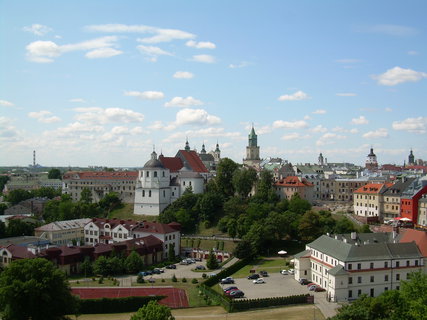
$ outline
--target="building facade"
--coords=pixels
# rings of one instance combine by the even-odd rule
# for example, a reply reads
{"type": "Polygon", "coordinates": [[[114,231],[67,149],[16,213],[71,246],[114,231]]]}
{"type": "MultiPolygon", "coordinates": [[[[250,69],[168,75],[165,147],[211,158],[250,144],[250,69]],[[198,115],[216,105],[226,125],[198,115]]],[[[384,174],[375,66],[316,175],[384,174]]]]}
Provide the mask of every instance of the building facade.
{"type": "Polygon", "coordinates": [[[253,125],[250,134],[249,132],[248,139],[248,145],[246,148],[246,157],[247,158],[243,159],[243,164],[248,167],[252,167],[258,170],[260,169],[261,158],[260,157],[260,148],[257,143],[257,136],[255,132],[253,125]]]}
{"type": "Polygon", "coordinates": [[[92,220],[89,218],[85,218],[81,219],[78,219],[62,221],[58,221],[47,224],[34,229],[35,236],[49,240],[51,244],[60,245],[72,245],[70,244],[79,245],[85,242],[84,230],[84,226],[92,220]]]}
{"type": "Polygon", "coordinates": [[[314,185],[310,182],[307,179],[295,176],[289,176],[276,182],[275,182],[273,186],[276,192],[280,199],[286,199],[290,200],[295,194],[298,194],[300,198],[306,200],[311,203],[313,203],[314,197],[313,198],[314,190],[314,185]]]}

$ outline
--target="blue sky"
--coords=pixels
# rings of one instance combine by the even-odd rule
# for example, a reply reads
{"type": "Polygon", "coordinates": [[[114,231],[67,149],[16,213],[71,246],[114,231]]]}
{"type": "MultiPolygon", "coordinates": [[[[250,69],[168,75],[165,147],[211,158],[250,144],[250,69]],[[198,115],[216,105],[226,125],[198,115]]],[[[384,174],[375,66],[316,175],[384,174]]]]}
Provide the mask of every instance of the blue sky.
{"type": "Polygon", "coordinates": [[[32,162],[32,151],[37,150],[37,163],[48,166],[142,166],[148,159],[154,145],[157,152],[171,157],[184,145],[187,136],[192,148],[199,150],[204,141],[207,151],[213,150],[218,141],[223,156],[239,162],[244,158],[248,135],[252,122],[258,135],[261,157],[280,157],[294,163],[316,162],[320,151],[331,162],[351,162],[363,164],[372,145],[380,163],[402,164],[412,147],[416,158],[427,160],[427,35],[427,1],[100,1],[14,1],[2,0],[0,6],[0,165],[26,165],[32,162]]]}

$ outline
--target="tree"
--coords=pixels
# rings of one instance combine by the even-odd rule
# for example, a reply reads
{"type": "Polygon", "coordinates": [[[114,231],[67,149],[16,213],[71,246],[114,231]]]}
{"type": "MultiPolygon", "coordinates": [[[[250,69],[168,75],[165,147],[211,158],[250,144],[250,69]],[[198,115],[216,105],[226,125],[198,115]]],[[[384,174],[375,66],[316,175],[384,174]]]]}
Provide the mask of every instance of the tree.
{"type": "Polygon", "coordinates": [[[323,234],[323,227],[321,223],[321,218],[319,213],[310,210],[305,213],[301,219],[300,223],[298,228],[301,239],[308,242],[314,240],[323,234]]]}
{"type": "Polygon", "coordinates": [[[86,256],[84,260],[80,265],[80,271],[83,275],[88,276],[92,275],[93,273],[93,265],[88,256],[86,256]]]}
{"type": "Polygon", "coordinates": [[[257,178],[257,173],[255,169],[251,168],[247,169],[245,168],[241,168],[239,169],[234,171],[233,177],[232,180],[233,186],[235,190],[239,195],[242,198],[247,198],[249,193],[250,193],[257,178]]]}
{"type": "Polygon", "coordinates": [[[21,189],[14,189],[16,190],[11,190],[5,198],[6,201],[12,203],[10,204],[15,205],[22,201],[26,200],[31,198],[32,196],[31,192],[21,189]]]}
{"type": "Polygon", "coordinates": [[[219,267],[217,259],[213,251],[214,250],[211,250],[208,257],[206,264],[207,268],[213,270],[218,268],[219,267]]]}
{"type": "Polygon", "coordinates": [[[3,190],[6,183],[10,180],[9,176],[2,175],[1,177],[0,175],[0,192],[1,194],[3,190]]]}
{"type": "Polygon", "coordinates": [[[48,179],[61,179],[62,177],[61,171],[60,170],[56,168],[53,168],[48,171],[48,179]]]}
{"type": "Polygon", "coordinates": [[[218,190],[223,196],[226,200],[234,195],[235,191],[232,181],[233,175],[238,166],[239,165],[232,160],[228,158],[223,158],[219,163],[217,169],[217,174],[215,180],[218,190]]]}
{"type": "Polygon", "coordinates": [[[125,268],[128,273],[134,274],[142,270],[142,269],[144,265],[143,261],[141,257],[136,251],[132,251],[125,260],[124,264],[125,268]]]}
{"type": "Polygon", "coordinates": [[[168,257],[169,261],[174,261],[175,259],[175,245],[176,244],[172,243],[170,245],[169,243],[168,250],[168,257]]]}
{"type": "Polygon", "coordinates": [[[354,225],[348,218],[344,217],[336,221],[335,227],[333,233],[337,234],[341,234],[350,233],[354,231],[356,231],[356,229],[354,225]]]}
{"type": "Polygon", "coordinates": [[[309,210],[311,209],[311,205],[307,200],[301,199],[300,195],[297,193],[295,193],[291,198],[291,199],[289,202],[289,210],[299,214],[303,214],[309,210]]]}
{"type": "Polygon", "coordinates": [[[150,301],[148,304],[140,308],[135,314],[131,316],[130,320],[173,320],[175,319],[172,315],[170,308],[166,306],[158,304],[156,301],[150,301]]]}
{"type": "Polygon", "coordinates": [[[34,235],[34,231],[35,225],[32,224],[27,222],[24,222],[21,220],[12,219],[14,220],[10,220],[6,228],[6,233],[8,237],[25,236],[30,236],[34,235]]]}
{"type": "Polygon", "coordinates": [[[259,179],[257,185],[256,193],[254,197],[252,197],[251,201],[253,202],[264,203],[268,202],[269,203],[276,203],[279,199],[273,188],[273,184],[274,180],[273,174],[269,171],[268,170],[265,170],[261,171],[259,179]]]}
{"type": "Polygon", "coordinates": [[[252,257],[254,255],[254,251],[250,242],[246,240],[243,240],[239,242],[233,252],[234,256],[240,259],[252,257]]]}
{"type": "Polygon", "coordinates": [[[6,231],[6,227],[4,222],[2,221],[0,221],[0,238],[3,238],[7,236],[6,231]]]}
{"type": "Polygon", "coordinates": [[[77,309],[77,300],[72,295],[64,273],[58,269],[48,260],[41,258],[34,259],[22,259],[14,261],[0,274],[0,307],[3,319],[23,319],[44,320],[63,319],[65,314],[73,314],[77,309]]]}
{"type": "Polygon", "coordinates": [[[41,188],[33,190],[31,194],[35,197],[41,197],[46,198],[53,199],[54,197],[61,196],[62,192],[61,189],[56,189],[52,187],[41,187],[41,188]]]}
{"type": "Polygon", "coordinates": [[[209,193],[209,192],[200,196],[198,200],[196,205],[196,209],[199,213],[199,220],[212,222],[217,221],[218,217],[222,214],[223,200],[220,194],[216,193],[209,193]]]}
{"type": "Polygon", "coordinates": [[[120,199],[118,194],[114,192],[108,192],[99,202],[99,206],[106,211],[109,212],[114,209],[122,207],[122,202],[120,199]]]}
{"type": "Polygon", "coordinates": [[[0,215],[4,215],[4,211],[9,207],[4,203],[0,203],[0,215]]]}
{"type": "Polygon", "coordinates": [[[108,259],[104,256],[99,256],[93,264],[93,270],[95,274],[105,276],[111,274],[110,265],[109,267],[108,259]]]}
{"type": "Polygon", "coordinates": [[[84,187],[81,192],[80,195],[80,202],[87,203],[92,203],[92,193],[91,191],[88,187],[84,187]]]}

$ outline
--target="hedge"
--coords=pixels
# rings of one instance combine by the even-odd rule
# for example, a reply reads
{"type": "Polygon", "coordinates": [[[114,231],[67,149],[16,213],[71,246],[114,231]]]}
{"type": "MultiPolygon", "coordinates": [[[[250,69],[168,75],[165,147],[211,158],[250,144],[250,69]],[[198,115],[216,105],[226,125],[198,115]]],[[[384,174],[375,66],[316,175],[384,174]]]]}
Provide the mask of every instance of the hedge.
{"type": "Polygon", "coordinates": [[[231,266],[225,269],[220,272],[215,276],[208,278],[205,282],[204,280],[203,284],[210,287],[220,282],[220,280],[229,276],[233,274],[245,266],[250,262],[252,261],[252,259],[246,258],[241,260],[240,260],[231,266]]]}
{"type": "Polygon", "coordinates": [[[79,314],[100,314],[113,313],[136,312],[140,308],[145,305],[152,300],[158,301],[166,297],[164,296],[138,296],[134,297],[112,298],[88,299],[79,299],[79,314]]]}

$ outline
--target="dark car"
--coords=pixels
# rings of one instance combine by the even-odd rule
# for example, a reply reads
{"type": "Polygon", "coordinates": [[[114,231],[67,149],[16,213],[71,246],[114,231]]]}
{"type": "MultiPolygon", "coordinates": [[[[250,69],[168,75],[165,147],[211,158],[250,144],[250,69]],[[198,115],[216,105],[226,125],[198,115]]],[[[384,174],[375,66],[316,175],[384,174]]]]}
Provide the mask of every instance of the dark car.
{"type": "Polygon", "coordinates": [[[158,268],[154,269],[153,269],[152,273],[155,274],[161,274],[161,273],[160,269],[156,269],[158,268]]]}
{"type": "Polygon", "coordinates": [[[176,269],[176,265],[172,264],[171,265],[167,265],[166,268],[167,269],[176,269]]]}
{"type": "Polygon", "coordinates": [[[197,270],[206,270],[206,267],[202,265],[199,265],[194,268],[197,270]]]}
{"type": "Polygon", "coordinates": [[[322,292],[327,291],[323,288],[318,286],[313,290],[316,292],[322,292]]]}
{"type": "Polygon", "coordinates": [[[222,290],[225,292],[239,289],[235,286],[231,286],[229,287],[228,287],[222,290]]]}
{"type": "Polygon", "coordinates": [[[260,270],[260,275],[263,277],[268,277],[269,276],[267,271],[263,271],[265,270],[261,271],[260,270]]]}
{"type": "Polygon", "coordinates": [[[306,285],[310,283],[311,283],[311,281],[304,278],[303,278],[299,280],[299,283],[302,285],[306,285]]]}
{"type": "Polygon", "coordinates": [[[146,276],[151,275],[154,273],[152,271],[148,270],[146,271],[142,271],[138,273],[142,276],[146,276]]]}
{"type": "Polygon", "coordinates": [[[240,298],[244,297],[244,292],[240,290],[234,290],[230,291],[227,295],[231,298],[240,298]]]}
{"type": "Polygon", "coordinates": [[[235,282],[234,280],[229,278],[224,278],[226,279],[222,279],[220,283],[223,284],[234,284],[235,282]]]}
{"type": "Polygon", "coordinates": [[[252,274],[247,277],[247,279],[253,279],[251,280],[257,279],[261,276],[260,275],[255,273],[256,274],[252,274]]]}

